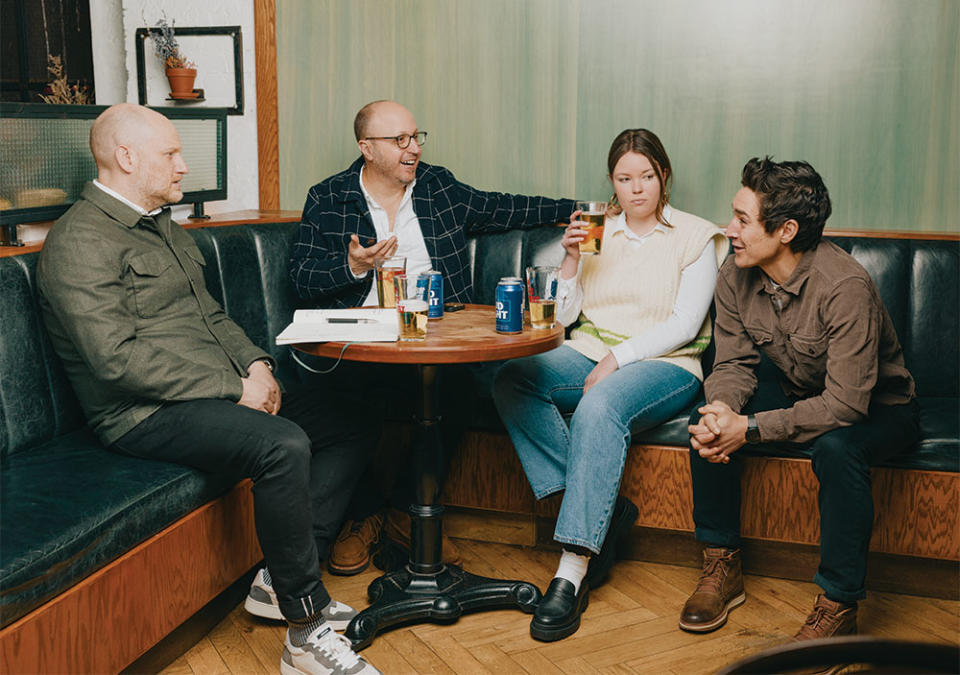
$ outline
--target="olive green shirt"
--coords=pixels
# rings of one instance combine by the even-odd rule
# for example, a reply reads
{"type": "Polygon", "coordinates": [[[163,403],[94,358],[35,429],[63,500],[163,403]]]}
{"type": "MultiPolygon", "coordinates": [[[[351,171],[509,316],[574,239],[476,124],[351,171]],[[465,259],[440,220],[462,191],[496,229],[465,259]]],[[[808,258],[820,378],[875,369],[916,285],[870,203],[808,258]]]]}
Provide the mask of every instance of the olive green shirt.
{"type": "Polygon", "coordinates": [[[90,424],[102,442],[108,446],[157,410],[165,402],[212,398],[238,401],[242,394],[242,380],[252,362],[272,358],[252,343],[206,290],[203,273],[204,259],[193,239],[171,219],[168,207],[155,216],[141,216],[137,211],[88,182],[80,198],[52,227],[41,253],[37,274],[40,305],[47,330],[90,424]]]}
{"type": "Polygon", "coordinates": [[[890,317],[870,276],[854,258],[831,242],[821,241],[816,249],[804,253],[790,278],[777,288],[760,268],[738,269],[731,256],[721,268],[715,292],[716,313],[715,332],[716,356],[714,370],[703,384],[707,401],[723,401],[738,413],[754,393],[758,381],[755,372],[762,351],[781,371],[784,392],[800,399],[790,408],[759,412],[755,415],[762,441],[808,442],[828,431],[867,420],[870,404],[897,405],[909,403],[916,393],[913,378],[905,367],[903,353],[890,317]]]}

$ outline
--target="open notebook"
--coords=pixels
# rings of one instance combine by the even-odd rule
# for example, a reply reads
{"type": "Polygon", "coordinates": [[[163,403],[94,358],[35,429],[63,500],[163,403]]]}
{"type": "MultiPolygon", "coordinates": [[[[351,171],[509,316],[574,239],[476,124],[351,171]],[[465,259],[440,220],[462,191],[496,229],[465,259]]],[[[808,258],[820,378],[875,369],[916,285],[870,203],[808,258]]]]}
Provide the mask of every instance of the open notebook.
{"type": "Polygon", "coordinates": [[[334,341],[341,342],[393,342],[398,340],[399,330],[396,309],[359,308],[357,309],[336,309],[296,310],[293,317],[293,322],[276,337],[276,344],[281,345],[301,343],[334,341]],[[357,324],[349,321],[353,319],[358,319],[357,324]]]}

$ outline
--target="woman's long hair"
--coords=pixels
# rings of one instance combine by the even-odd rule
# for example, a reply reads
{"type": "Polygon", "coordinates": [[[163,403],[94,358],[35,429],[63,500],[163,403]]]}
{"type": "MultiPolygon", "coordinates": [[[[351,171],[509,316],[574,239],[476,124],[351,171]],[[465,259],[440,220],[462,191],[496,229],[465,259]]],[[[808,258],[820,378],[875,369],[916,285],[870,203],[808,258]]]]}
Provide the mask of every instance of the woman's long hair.
{"type": "MultiPolygon", "coordinates": [[[[660,194],[655,213],[657,221],[667,224],[663,219],[663,210],[669,200],[670,188],[672,184],[672,171],[669,158],[659,138],[652,132],[646,129],[628,129],[621,132],[613,141],[608,156],[608,166],[609,178],[613,181],[613,173],[617,163],[621,157],[629,152],[634,152],[645,156],[650,162],[656,174],[660,184],[660,194]]],[[[613,215],[619,215],[622,210],[615,193],[610,201],[609,212],[613,215]]]]}

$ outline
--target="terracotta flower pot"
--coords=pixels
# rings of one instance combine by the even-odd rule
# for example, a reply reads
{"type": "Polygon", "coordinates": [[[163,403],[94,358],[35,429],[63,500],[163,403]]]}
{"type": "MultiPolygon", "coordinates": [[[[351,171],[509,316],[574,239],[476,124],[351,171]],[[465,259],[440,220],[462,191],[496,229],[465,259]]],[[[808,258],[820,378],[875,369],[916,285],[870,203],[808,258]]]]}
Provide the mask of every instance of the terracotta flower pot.
{"type": "Polygon", "coordinates": [[[166,74],[171,90],[171,97],[185,97],[192,94],[194,83],[197,73],[196,68],[166,68],[166,74]]]}

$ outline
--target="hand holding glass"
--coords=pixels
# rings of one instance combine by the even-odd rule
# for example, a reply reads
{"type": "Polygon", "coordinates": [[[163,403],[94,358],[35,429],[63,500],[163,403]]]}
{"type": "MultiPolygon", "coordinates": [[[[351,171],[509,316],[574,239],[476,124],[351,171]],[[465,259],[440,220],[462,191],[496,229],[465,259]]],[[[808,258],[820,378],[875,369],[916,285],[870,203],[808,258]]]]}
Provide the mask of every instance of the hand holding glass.
{"type": "Polygon", "coordinates": [[[531,325],[533,329],[552,329],[555,323],[557,290],[559,274],[559,268],[551,266],[526,267],[527,288],[531,325]]]}
{"type": "Polygon", "coordinates": [[[581,212],[580,219],[584,224],[581,228],[587,231],[585,239],[580,242],[580,255],[600,255],[604,229],[604,222],[607,206],[607,202],[578,201],[574,207],[581,212]]]}
{"type": "Polygon", "coordinates": [[[403,274],[405,270],[406,258],[402,256],[395,256],[388,258],[380,258],[375,261],[375,278],[379,308],[390,308],[395,307],[394,277],[399,274],[403,274]]]}
{"type": "Polygon", "coordinates": [[[392,279],[395,290],[396,305],[399,325],[399,340],[404,341],[418,341],[425,340],[428,326],[428,294],[429,278],[425,275],[415,275],[397,274],[392,279]]]}

